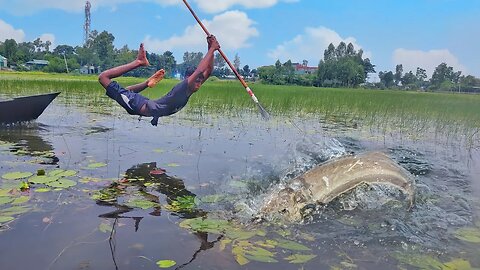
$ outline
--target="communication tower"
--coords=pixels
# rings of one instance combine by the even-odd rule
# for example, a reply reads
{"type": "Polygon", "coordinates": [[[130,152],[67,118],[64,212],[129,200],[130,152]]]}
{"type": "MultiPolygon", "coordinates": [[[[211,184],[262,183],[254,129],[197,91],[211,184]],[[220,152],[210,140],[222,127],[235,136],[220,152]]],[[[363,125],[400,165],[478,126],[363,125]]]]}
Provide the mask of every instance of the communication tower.
{"type": "Polygon", "coordinates": [[[86,45],[88,41],[90,32],[90,22],[91,24],[90,11],[91,5],[89,1],[86,1],[85,10],[85,16],[84,33],[84,45],[86,45]]]}

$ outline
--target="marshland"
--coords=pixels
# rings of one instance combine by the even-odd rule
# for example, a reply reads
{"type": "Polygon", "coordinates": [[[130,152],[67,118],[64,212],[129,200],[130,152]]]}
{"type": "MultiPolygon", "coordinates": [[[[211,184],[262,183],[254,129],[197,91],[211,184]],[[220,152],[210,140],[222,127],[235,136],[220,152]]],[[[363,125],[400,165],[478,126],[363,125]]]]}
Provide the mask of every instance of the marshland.
{"type": "MultiPolygon", "coordinates": [[[[193,96],[185,109],[173,116],[161,118],[158,127],[151,127],[149,118],[132,117],[106,96],[96,77],[40,73],[2,72],[0,76],[0,98],[5,99],[48,92],[62,92],[35,122],[1,126],[0,133],[0,256],[2,269],[155,269],[162,267],[197,269],[474,269],[480,268],[480,133],[480,95],[407,91],[275,86],[252,82],[250,86],[272,119],[265,121],[238,82],[211,79],[193,96]],[[255,221],[255,217],[269,190],[281,187],[290,179],[331,158],[368,151],[383,151],[414,176],[415,204],[410,210],[400,191],[379,185],[360,187],[319,208],[300,223],[288,224],[277,220],[255,221]]],[[[144,91],[147,97],[156,98],[166,93],[178,80],[166,79],[154,88],[144,91]]],[[[141,82],[139,78],[123,77],[118,80],[125,85],[141,82]]]]}

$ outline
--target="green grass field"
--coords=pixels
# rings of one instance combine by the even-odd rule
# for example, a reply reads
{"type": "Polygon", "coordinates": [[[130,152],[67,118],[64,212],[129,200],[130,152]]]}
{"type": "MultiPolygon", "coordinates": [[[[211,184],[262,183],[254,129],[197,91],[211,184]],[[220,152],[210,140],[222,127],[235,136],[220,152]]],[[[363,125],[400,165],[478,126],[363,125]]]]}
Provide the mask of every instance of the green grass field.
{"type": "MultiPolygon", "coordinates": [[[[428,123],[432,122],[439,126],[458,124],[472,128],[480,128],[480,95],[402,91],[328,88],[265,85],[260,83],[251,83],[250,86],[262,104],[271,114],[279,116],[319,116],[325,118],[361,119],[366,122],[393,121],[413,123],[419,122],[428,123]]],[[[106,105],[111,104],[105,97],[103,89],[97,80],[97,76],[88,76],[40,73],[0,72],[0,91],[11,96],[58,91],[62,91],[62,95],[66,100],[73,99],[77,102],[86,102],[91,104],[92,100],[106,105]],[[83,100],[82,96],[89,96],[83,100]]],[[[187,111],[194,112],[215,112],[227,114],[240,113],[247,111],[257,111],[256,107],[242,86],[238,81],[208,81],[190,100],[187,111]]],[[[154,88],[144,90],[143,95],[152,98],[157,98],[169,91],[178,81],[173,79],[166,79],[154,88]]],[[[142,78],[122,77],[117,80],[124,86],[141,82],[142,78]]]]}

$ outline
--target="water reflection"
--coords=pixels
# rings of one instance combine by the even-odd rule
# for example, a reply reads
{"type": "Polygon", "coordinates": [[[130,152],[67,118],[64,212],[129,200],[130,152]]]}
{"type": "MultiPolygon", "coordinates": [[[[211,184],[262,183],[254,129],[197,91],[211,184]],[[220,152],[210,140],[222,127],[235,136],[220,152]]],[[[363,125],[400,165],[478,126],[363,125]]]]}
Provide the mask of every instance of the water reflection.
{"type": "Polygon", "coordinates": [[[36,123],[23,123],[9,126],[0,126],[0,141],[12,144],[9,148],[9,151],[14,154],[20,156],[28,156],[42,159],[38,161],[41,164],[49,164],[54,165],[58,163],[59,159],[54,152],[54,148],[51,143],[47,141],[42,137],[42,133],[47,131],[47,127],[36,123]]]}
{"type": "MultiPolygon", "coordinates": [[[[149,214],[153,216],[159,216],[163,213],[161,203],[164,199],[170,214],[175,215],[183,219],[188,219],[206,216],[208,212],[195,208],[194,199],[198,196],[187,189],[183,180],[166,174],[164,169],[158,168],[156,162],[137,164],[126,171],[122,179],[111,184],[100,191],[104,196],[96,200],[97,205],[112,207],[116,208],[115,210],[99,215],[100,218],[114,219],[114,221],[109,243],[115,268],[118,269],[115,257],[115,230],[119,219],[130,219],[134,220],[135,233],[139,230],[140,224],[144,216],[141,215],[135,216],[136,208],[142,208],[142,204],[147,206],[144,208],[154,209],[149,214]]],[[[224,237],[221,235],[217,237],[212,241],[209,241],[209,234],[205,232],[192,232],[200,242],[199,248],[192,255],[191,259],[177,267],[176,269],[180,269],[188,265],[194,261],[201,252],[212,248],[224,237]]]]}

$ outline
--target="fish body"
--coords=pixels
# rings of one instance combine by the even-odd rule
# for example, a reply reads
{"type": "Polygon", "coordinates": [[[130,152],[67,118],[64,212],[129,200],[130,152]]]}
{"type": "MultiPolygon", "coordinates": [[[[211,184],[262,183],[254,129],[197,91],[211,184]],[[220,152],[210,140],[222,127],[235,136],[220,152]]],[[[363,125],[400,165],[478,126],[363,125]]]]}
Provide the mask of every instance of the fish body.
{"type": "Polygon", "coordinates": [[[283,216],[292,221],[298,221],[303,217],[302,210],[305,206],[313,204],[327,204],[340,195],[353,189],[362,184],[383,184],[392,185],[398,188],[408,195],[412,205],[414,196],[413,176],[384,153],[380,152],[366,152],[368,153],[343,157],[326,162],[313,168],[299,176],[291,180],[288,186],[273,194],[260,211],[262,213],[281,213],[283,216]]]}

